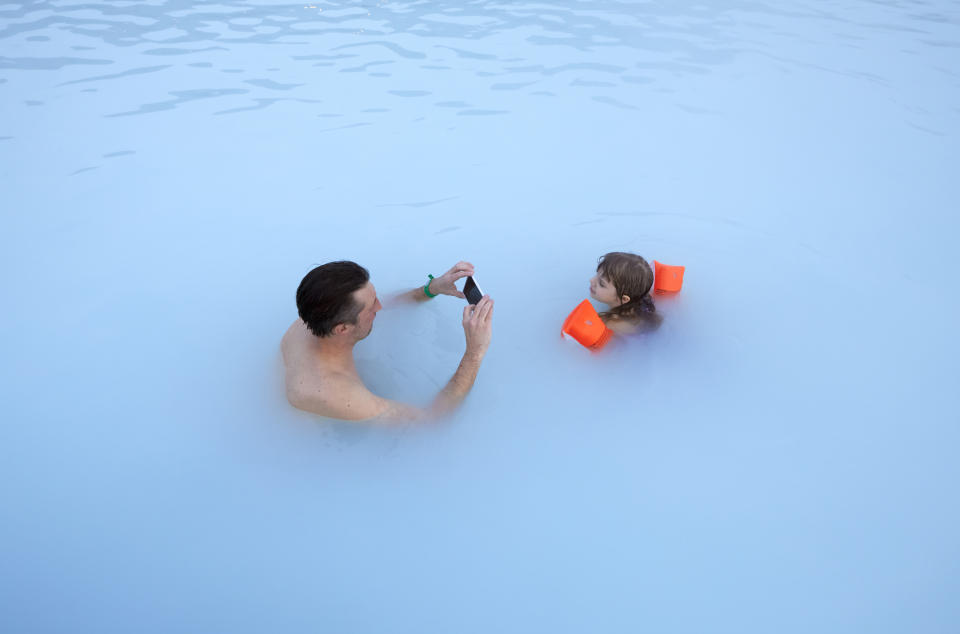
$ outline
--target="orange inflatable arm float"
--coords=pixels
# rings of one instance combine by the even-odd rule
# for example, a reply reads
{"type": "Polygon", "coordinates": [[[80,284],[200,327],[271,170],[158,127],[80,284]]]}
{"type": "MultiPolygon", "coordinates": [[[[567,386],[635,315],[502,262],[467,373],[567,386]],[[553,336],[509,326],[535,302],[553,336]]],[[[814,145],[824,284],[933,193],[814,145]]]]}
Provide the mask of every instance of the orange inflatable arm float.
{"type": "Polygon", "coordinates": [[[614,332],[607,327],[589,301],[585,299],[575,308],[565,320],[562,328],[561,335],[568,334],[584,346],[592,350],[600,350],[611,338],[614,332]]]}
{"type": "Polygon", "coordinates": [[[656,291],[663,292],[677,292],[681,290],[685,268],[684,266],[674,266],[666,265],[654,260],[655,274],[655,280],[654,287],[656,291]]]}

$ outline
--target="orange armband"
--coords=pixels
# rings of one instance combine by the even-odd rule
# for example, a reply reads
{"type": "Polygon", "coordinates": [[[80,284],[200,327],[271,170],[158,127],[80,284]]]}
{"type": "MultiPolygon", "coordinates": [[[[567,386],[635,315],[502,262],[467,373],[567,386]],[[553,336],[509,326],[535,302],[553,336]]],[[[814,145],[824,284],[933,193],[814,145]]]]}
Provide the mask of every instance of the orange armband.
{"type": "Polygon", "coordinates": [[[573,310],[563,323],[561,335],[566,334],[571,336],[584,346],[595,351],[603,347],[611,338],[613,331],[607,327],[589,301],[585,299],[573,310]]]}
{"type": "Polygon", "coordinates": [[[685,268],[684,266],[676,266],[666,265],[654,260],[655,275],[654,290],[661,292],[677,292],[681,290],[685,268]]]}

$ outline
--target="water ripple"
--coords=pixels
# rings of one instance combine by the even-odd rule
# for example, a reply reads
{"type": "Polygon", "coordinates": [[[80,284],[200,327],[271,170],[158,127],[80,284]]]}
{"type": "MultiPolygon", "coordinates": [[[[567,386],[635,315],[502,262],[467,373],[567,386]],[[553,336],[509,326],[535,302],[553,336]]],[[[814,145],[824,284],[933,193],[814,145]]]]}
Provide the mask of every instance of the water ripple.
{"type": "Polygon", "coordinates": [[[105,65],[112,64],[113,60],[99,59],[75,58],[61,57],[39,58],[16,58],[0,57],[0,69],[35,70],[57,70],[70,65],[105,65]]]}
{"type": "Polygon", "coordinates": [[[244,82],[255,86],[272,90],[281,90],[285,91],[306,85],[302,83],[295,83],[287,84],[281,83],[268,79],[251,79],[244,82]]]}
{"type": "Polygon", "coordinates": [[[155,72],[167,69],[172,65],[157,65],[159,66],[140,67],[131,69],[118,73],[83,78],[60,83],[58,86],[64,86],[87,82],[96,81],[116,79],[129,76],[155,72]]]}
{"type": "Polygon", "coordinates": [[[199,89],[197,90],[175,91],[168,93],[175,97],[175,99],[141,105],[137,110],[116,113],[104,115],[108,117],[118,117],[138,115],[173,109],[185,103],[201,99],[207,99],[220,97],[230,95],[235,95],[248,93],[249,91],[241,89],[199,89]]]}
{"type": "MultiPolygon", "coordinates": [[[[322,87],[333,84],[326,73],[364,74],[381,82],[390,95],[425,96],[422,86],[397,83],[402,78],[430,76],[428,86],[450,86],[432,90],[440,103],[467,103],[472,96],[456,90],[457,77],[517,77],[486,86],[500,103],[490,103],[484,112],[505,112],[511,104],[504,93],[542,83],[526,97],[564,95],[629,110],[639,91],[686,76],[705,76],[746,56],[759,57],[782,68],[838,75],[855,81],[893,88],[892,79],[869,63],[828,63],[813,39],[819,33],[831,32],[867,57],[866,42],[895,37],[905,46],[938,50],[943,58],[960,48],[957,11],[920,0],[911,4],[839,2],[827,6],[735,0],[709,4],[687,0],[663,4],[636,0],[571,0],[567,2],[472,2],[400,0],[360,4],[344,0],[313,4],[258,5],[236,0],[205,4],[184,0],[155,3],[43,1],[0,5],[0,39],[22,55],[0,57],[0,84],[16,72],[55,71],[56,86],[66,87],[89,82],[103,82],[103,89],[129,94],[123,87],[145,73],[157,76],[149,85],[138,84],[135,92],[146,101],[136,109],[105,115],[113,117],[169,110],[187,101],[215,97],[228,99],[244,95],[243,83],[267,90],[313,91],[303,96],[329,98],[322,87]],[[223,88],[213,88],[227,73],[264,72],[264,67],[248,68],[250,59],[263,59],[265,66],[286,71],[286,83],[263,78],[241,79],[223,88]],[[88,76],[78,73],[85,65],[120,65],[117,73],[88,76]],[[590,97],[570,88],[602,89],[609,94],[590,97]],[[169,57],[169,64],[149,64],[149,57],[169,57]],[[184,65],[196,70],[196,75],[183,75],[184,65]],[[389,63],[391,72],[370,72],[389,63]],[[251,46],[262,47],[251,57],[251,46]]],[[[219,113],[265,108],[275,101],[237,102],[219,113]]]]}

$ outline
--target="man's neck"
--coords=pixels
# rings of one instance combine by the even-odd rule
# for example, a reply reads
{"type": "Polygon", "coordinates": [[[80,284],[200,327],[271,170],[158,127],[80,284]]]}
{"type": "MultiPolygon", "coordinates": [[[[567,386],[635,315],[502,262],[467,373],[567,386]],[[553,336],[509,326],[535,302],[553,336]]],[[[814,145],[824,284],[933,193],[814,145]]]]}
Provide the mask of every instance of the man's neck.
{"type": "Polygon", "coordinates": [[[311,355],[326,368],[339,370],[347,372],[356,372],[352,351],[356,342],[339,337],[321,338],[311,335],[310,349],[311,355]]]}

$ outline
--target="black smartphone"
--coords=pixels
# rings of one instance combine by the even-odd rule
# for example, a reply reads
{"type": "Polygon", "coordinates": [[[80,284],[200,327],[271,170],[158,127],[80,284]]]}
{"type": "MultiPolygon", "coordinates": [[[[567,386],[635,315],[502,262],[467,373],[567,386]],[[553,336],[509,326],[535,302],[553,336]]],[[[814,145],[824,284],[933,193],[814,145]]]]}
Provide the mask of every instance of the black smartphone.
{"type": "Polygon", "coordinates": [[[474,280],[472,276],[468,276],[463,288],[463,292],[468,302],[474,305],[478,303],[483,298],[483,293],[474,280]]]}

